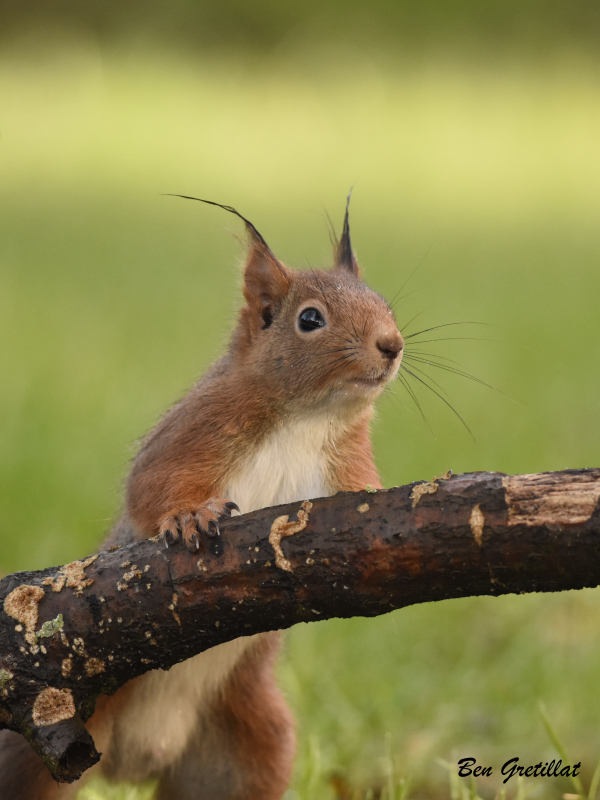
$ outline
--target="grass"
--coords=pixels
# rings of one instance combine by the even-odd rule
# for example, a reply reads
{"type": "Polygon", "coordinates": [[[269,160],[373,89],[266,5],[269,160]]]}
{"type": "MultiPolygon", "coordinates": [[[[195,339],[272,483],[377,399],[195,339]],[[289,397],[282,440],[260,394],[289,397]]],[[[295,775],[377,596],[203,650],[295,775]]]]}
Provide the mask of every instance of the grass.
{"type": "MultiPolygon", "coordinates": [[[[136,441],[224,348],[238,298],[238,224],[218,210],[161,196],[162,192],[192,193],[233,204],[252,220],[281,259],[296,266],[323,263],[330,257],[324,205],[339,226],[346,192],[353,182],[352,237],[370,284],[391,298],[417,267],[396,310],[401,325],[420,312],[409,332],[449,322],[482,322],[415,337],[442,339],[421,348],[454,359],[499,391],[430,368],[475,436],[471,438],[451,411],[432,395],[417,387],[427,424],[400,385],[380,403],[374,434],[376,457],[388,486],[453,471],[485,469],[524,472],[598,465],[600,238],[598,78],[585,62],[566,56],[561,63],[469,66],[440,63],[414,71],[316,54],[302,71],[292,69],[283,57],[266,68],[197,61],[170,53],[106,53],[71,35],[51,46],[41,32],[25,47],[19,42],[4,52],[0,66],[0,487],[0,567],[3,573],[61,563],[94,550],[119,510],[120,486],[136,441]]],[[[470,755],[497,768],[515,754],[526,764],[556,757],[537,710],[542,700],[589,787],[600,750],[596,688],[600,665],[598,592],[465,599],[408,608],[380,618],[298,625],[289,635],[280,678],[300,723],[300,752],[289,800],[345,797],[441,797],[449,794],[448,775],[439,764],[470,755]]],[[[81,799],[148,797],[149,789],[112,789],[96,781],[81,799]]],[[[573,790],[566,781],[539,778],[532,785],[537,797],[556,798],[573,790]]],[[[501,787],[495,777],[477,782],[476,793],[491,799],[501,787]]]]}

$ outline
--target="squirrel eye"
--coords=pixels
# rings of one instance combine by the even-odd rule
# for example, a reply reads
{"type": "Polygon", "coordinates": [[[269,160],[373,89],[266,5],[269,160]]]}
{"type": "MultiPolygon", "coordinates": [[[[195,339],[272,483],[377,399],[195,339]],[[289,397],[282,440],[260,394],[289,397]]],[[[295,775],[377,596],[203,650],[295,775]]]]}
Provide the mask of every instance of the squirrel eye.
{"type": "Polygon", "coordinates": [[[311,307],[303,310],[299,315],[298,322],[299,327],[302,332],[309,332],[325,326],[326,322],[321,312],[315,308],[311,307]]]}

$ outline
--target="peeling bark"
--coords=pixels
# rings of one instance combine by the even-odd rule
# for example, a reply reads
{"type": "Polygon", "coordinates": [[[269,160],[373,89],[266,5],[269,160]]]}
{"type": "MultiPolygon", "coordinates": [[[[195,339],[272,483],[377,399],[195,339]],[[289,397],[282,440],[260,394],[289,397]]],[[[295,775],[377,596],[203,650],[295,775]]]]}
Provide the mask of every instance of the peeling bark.
{"type": "Polygon", "coordinates": [[[508,477],[499,473],[447,474],[435,480],[378,492],[342,493],[334,497],[266,509],[224,522],[218,540],[202,536],[200,551],[193,555],[181,544],[166,548],[161,539],[146,540],[55,569],[10,575],[0,582],[0,726],[23,733],[58,781],[73,781],[100,758],[84,725],[93,712],[98,694],[111,694],[128,680],[153,668],[166,668],[213,646],[235,638],[316,619],[377,615],[412,604],[457,597],[574,589],[600,585],[600,468],[508,477]]]}

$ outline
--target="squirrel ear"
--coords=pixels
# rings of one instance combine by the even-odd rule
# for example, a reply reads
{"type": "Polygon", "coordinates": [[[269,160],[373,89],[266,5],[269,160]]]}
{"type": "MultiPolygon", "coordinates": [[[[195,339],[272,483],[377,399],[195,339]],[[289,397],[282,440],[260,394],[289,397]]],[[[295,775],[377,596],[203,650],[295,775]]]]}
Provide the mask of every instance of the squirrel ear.
{"type": "Polygon", "coordinates": [[[349,226],[349,207],[351,192],[348,195],[346,206],[343,229],[341,238],[337,245],[334,264],[336,268],[340,268],[345,269],[360,279],[360,272],[358,264],[351,245],[349,226]]]}
{"type": "Polygon", "coordinates": [[[274,255],[262,237],[258,238],[253,228],[247,228],[251,241],[250,248],[245,265],[243,293],[250,310],[262,320],[262,329],[270,326],[276,309],[289,290],[291,283],[291,276],[289,271],[274,255]]]}

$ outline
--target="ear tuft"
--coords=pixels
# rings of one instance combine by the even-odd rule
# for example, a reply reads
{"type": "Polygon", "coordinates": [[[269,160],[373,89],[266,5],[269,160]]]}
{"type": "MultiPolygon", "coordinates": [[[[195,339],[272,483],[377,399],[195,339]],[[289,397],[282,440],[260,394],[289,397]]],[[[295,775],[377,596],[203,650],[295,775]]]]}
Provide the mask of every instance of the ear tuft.
{"type": "Polygon", "coordinates": [[[191,196],[169,193],[165,193],[165,196],[172,196],[196,201],[221,208],[235,215],[245,223],[246,229],[251,239],[261,244],[268,249],[268,246],[260,233],[252,223],[232,206],[223,204],[216,202],[191,196]]]}
{"type": "Polygon", "coordinates": [[[277,259],[256,227],[245,217],[232,206],[191,196],[176,194],[167,195],[196,201],[215,206],[234,214],[245,223],[250,242],[250,247],[245,267],[243,292],[249,308],[242,310],[242,318],[251,321],[251,327],[266,329],[272,324],[275,310],[289,290],[291,283],[291,274],[277,259]]]}
{"type": "Polygon", "coordinates": [[[351,245],[349,226],[349,207],[352,190],[350,190],[347,199],[342,235],[336,249],[335,258],[335,268],[345,269],[355,276],[360,278],[360,272],[358,264],[351,245]]]}

